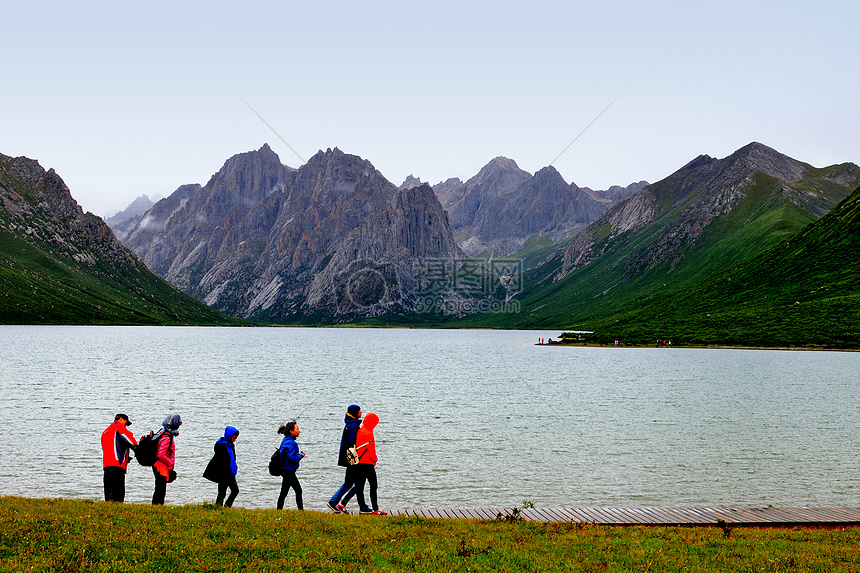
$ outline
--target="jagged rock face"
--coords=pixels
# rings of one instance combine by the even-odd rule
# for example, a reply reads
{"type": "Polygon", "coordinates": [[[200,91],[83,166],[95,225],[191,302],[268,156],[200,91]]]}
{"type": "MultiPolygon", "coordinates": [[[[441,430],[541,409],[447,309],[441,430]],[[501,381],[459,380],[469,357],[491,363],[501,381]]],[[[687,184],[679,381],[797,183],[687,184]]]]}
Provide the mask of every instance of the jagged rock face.
{"type": "MultiPolygon", "coordinates": [[[[386,269],[412,267],[415,258],[425,256],[460,257],[439,202],[426,186],[400,190],[385,179],[369,162],[336,149],[317,153],[308,163],[297,170],[283,166],[275,153],[266,145],[258,151],[234,156],[203,188],[184,190],[187,195],[163,200],[146,214],[127,242],[154,271],[184,291],[218,309],[243,318],[264,314],[267,319],[276,320],[311,313],[339,321],[362,316],[373,316],[391,310],[394,304],[408,303],[408,297],[372,299],[372,304],[345,305],[338,291],[354,272],[367,273],[355,264],[360,261],[386,269]]],[[[406,281],[407,273],[386,272],[389,282],[406,281]]],[[[402,291],[399,282],[392,294],[402,291]]]]}
{"type": "Polygon", "coordinates": [[[603,254],[607,249],[617,247],[612,240],[626,233],[640,231],[664,220],[653,241],[630,256],[627,264],[629,276],[658,264],[674,265],[678,261],[682,251],[694,245],[705,231],[719,218],[736,210],[746,199],[761,174],[781,182],[779,196],[773,200],[789,202],[816,216],[821,216],[849,193],[851,186],[860,182],[860,167],[847,163],[842,170],[834,170],[820,177],[810,179],[813,168],[808,164],[797,161],[755,141],[720,161],[703,154],[664,180],[648,186],[627,200],[619,203],[577,236],[562,252],[562,264],[556,281],[603,254]],[[829,187],[829,193],[818,193],[809,189],[829,187]],[[832,184],[845,187],[841,190],[833,188],[832,184]]]}
{"type": "Polygon", "coordinates": [[[308,290],[306,305],[311,308],[323,308],[334,305],[341,312],[358,312],[363,306],[375,314],[381,314],[398,305],[403,308],[413,308],[418,294],[418,284],[416,280],[415,263],[419,258],[451,259],[461,256],[443,211],[431,187],[426,184],[396,193],[382,211],[372,215],[367,222],[351,231],[338,247],[325,269],[315,277],[308,290]]]}
{"type": "Polygon", "coordinates": [[[50,252],[89,266],[102,262],[115,266],[132,266],[136,264],[136,257],[118,241],[108,226],[98,217],[91,213],[85,213],[72,197],[69,189],[59,175],[52,169],[46,172],[37,161],[23,157],[14,158],[0,154],[0,208],[9,215],[0,218],[0,225],[6,225],[10,230],[24,233],[50,246],[50,252]]]}
{"type": "Polygon", "coordinates": [[[493,160],[474,177],[458,187],[451,180],[437,186],[437,194],[444,198],[443,204],[448,208],[452,227],[464,251],[471,256],[488,248],[501,255],[512,254],[521,248],[528,238],[549,235],[555,240],[570,236],[603,214],[611,205],[613,200],[602,197],[597,193],[580,189],[574,184],[567,184],[553,167],[544,168],[533,176],[519,168],[514,161],[500,157],[493,160]]]}
{"type": "Polygon", "coordinates": [[[492,208],[494,199],[512,194],[522,185],[526,183],[531,177],[529,173],[520,169],[514,161],[503,157],[497,157],[491,161],[474,176],[465,183],[463,189],[458,194],[460,199],[446,206],[449,213],[449,217],[452,228],[457,236],[472,227],[479,212],[492,208]]]}
{"type": "Polygon", "coordinates": [[[433,186],[434,191],[443,207],[447,210],[452,205],[461,200],[465,189],[463,182],[458,178],[454,177],[438,183],[433,186]]]}
{"type": "Polygon", "coordinates": [[[597,200],[604,200],[609,201],[613,205],[634,195],[649,184],[643,180],[629,185],[625,187],[615,185],[606,190],[598,190],[596,191],[586,187],[580,188],[597,200]]]}

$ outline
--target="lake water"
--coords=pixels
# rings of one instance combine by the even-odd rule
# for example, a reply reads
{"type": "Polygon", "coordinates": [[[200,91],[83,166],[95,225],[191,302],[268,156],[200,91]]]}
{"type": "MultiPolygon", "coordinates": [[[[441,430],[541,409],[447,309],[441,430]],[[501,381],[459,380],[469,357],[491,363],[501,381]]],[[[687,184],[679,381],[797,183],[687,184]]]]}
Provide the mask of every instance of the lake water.
{"type": "MultiPolygon", "coordinates": [[[[307,509],[322,509],[344,475],[335,462],[345,408],[353,402],[381,417],[377,430],[379,497],[382,508],[511,507],[530,501],[539,507],[610,506],[860,506],[860,464],[858,456],[860,353],[731,350],[540,347],[534,343],[559,332],[269,328],[99,327],[0,327],[0,421],[0,495],[102,499],[100,434],[118,411],[129,414],[135,435],[158,429],[166,414],[177,411],[185,421],[177,441],[177,481],[167,487],[168,505],[214,501],[216,486],[200,477],[226,424],[238,427],[239,507],[274,508],[280,480],[267,474],[267,460],[280,441],[277,426],[295,417],[301,426],[300,447],[308,453],[298,473],[307,509]]],[[[153,487],[151,470],[130,462],[126,501],[149,502],[153,487]]],[[[291,492],[285,507],[295,507],[291,492]]]]}

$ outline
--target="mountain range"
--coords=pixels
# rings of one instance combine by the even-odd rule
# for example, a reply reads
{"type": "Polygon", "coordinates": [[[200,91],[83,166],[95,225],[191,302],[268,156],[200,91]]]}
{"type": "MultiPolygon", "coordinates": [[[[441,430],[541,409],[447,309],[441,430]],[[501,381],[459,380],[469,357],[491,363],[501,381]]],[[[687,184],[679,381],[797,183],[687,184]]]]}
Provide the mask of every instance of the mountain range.
{"type": "Polygon", "coordinates": [[[129,223],[116,224],[116,233],[152,270],[188,294],[232,316],[267,322],[345,322],[386,315],[408,315],[429,306],[474,306],[480,299],[505,294],[498,273],[482,278],[482,287],[468,292],[454,287],[467,254],[509,255],[522,248],[528,239],[549,237],[548,246],[573,236],[575,232],[604,213],[617,199],[645,185],[613,189],[614,200],[566,183],[551,166],[532,176],[507,158],[496,158],[463,185],[450,180],[436,190],[412,176],[395,188],[367,160],[335,150],[321,151],[298,170],[283,165],[267,144],[258,150],[233,156],[205,185],[184,185],[129,223]],[[447,197],[448,212],[438,197],[447,197]]]}
{"type": "Polygon", "coordinates": [[[645,180],[623,188],[616,186],[605,192],[578,187],[565,181],[554,167],[545,167],[533,175],[519,168],[514,160],[497,156],[464,184],[457,178],[438,183],[434,188],[444,208],[448,211],[451,226],[461,247],[470,256],[485,252],[501,256],[510,256],[520,251],[528,240],[547,236],[553,244],[570,237],[606,212],[612,205],[635,193],[646,185],[645,180]]]}
{"type": "Polygon", "coordinates": [[[415,269],[419,259],[455,260],[462,257],[444,212],[429,185],[400,190],[384,178],[369,161],[331,149],[317,153],[298,170],[283,165],[267,144],[258,150],[233,156],[204,186],[186,185],[151,208],[125,237],[125,244],[136,252],[150,268],[183,291],[213,307],[234,316],[267,322],[325,321],[340,322],[389,313],[401,314],[411,312],[417,302],[415,269]]]}
{"type": "Polygon", "coordinates": [[[1,279],[5,288],[0,305],[4,322],[146,323],[224,323],[232,320],[213,309],[261,323],[363,323],[594,330],[593,341],[647,344],[670,337],[683,344],[829,345],[858,346],[856,278],[860,273],[856,208],[860,169],[852,163],[817,168],[753,142],[721,160],[703,154],[661,181],[595,191],[566,183],[551,166],[529,175],[508,158],[496,158],[465,183],[456,178],[431,187],[410,176],[399,188],[385,179],[367,160],[332,149],[319,152],[297,170],[284,165],[268,146],[231,157],[205,185],[184,185],[142,213],[125,213],[124,247],[100,219],[81,210],[58,175],[29,159],[0,156],[1,279]],[[152,275],[143,262],[172,285],[152,275]],[[210,306],[193,301],[180,290],[210,306]]]}
{"type": "MultiPolygon", "coordinates": [[[[648,186],[611,209],[576,236],[547,263],[533,270],[524,281],[528,288],[521,294],[522,312],[511,316],[484,316],[471,319],[470,325],[503,324],[507,327],[559,327],[600,331],[609,339],[621,338],[640,345],[673,336],[686,343],[737,343],[738,337],[724,330],[701,330],[697,336],[680,328],[679,308],[690,310],[691,303],[707,304],[697,296],[714,278],[766,255],[827,213],[860,185],[860,168],[852,162],[818,169],[755,142],[722,159],[701,155],[665,179],[648,186]]],[[[771,287],[775,292],[784,288],[782,274],[773,275],[771,287]]],[[[767,330],[774,343],[785,343],[786,336],[767,330]]],[[[860,268],[856,258],[844,271],[857,275],[860,268]]],[[[794,329],[790,338],[796,341],[803,339],[794,329]]],[[[857,252],[854,243],[846,245],[848,252],[857,252]]],[[[746,329],[756,326],[747,320],[746,329]]]]}

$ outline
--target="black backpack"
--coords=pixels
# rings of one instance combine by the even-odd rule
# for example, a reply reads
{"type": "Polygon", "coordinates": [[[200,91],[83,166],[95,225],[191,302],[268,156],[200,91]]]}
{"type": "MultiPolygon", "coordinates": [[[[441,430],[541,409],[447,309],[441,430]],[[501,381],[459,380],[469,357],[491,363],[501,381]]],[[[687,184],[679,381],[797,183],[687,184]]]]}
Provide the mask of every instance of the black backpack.
{"type": "Polygon", "coordinates": [[[283,463],[282,465],[280,454],[280,448],[278,448],[273,453],[269,463],[268,468],[270,475],[274,476],[278,476],[282,475],[283,463]]]}
{"type": "Polygon", "coordinates": [[[145,466],[151,466],[156,462],[158,447],[158,439],[160,436],[155,436],[151,430],[149,435],[143,437],[139,440],[137,448],[135,450],[135,457],[140,465],[145,466]]]}

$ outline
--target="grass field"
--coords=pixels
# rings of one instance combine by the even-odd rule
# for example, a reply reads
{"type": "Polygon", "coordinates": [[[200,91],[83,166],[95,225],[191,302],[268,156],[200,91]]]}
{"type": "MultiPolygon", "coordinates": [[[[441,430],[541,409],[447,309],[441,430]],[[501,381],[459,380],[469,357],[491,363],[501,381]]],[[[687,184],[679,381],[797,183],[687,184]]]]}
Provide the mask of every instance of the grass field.
{"type": "Polygon", "coordinates": [[[596,571],[753,571],[757,572],[860,571],[860,528],[831,529],[813,528],[771,529],[743,528],[623,527],[507,521],[434,520],[411,517],[345,516],[315,512],[227,509],[211,506],[158,507],[73,500],[28,499],[0,497],[0,570],[9,572],[74,571],[88,572],[131,571],[139,572],[206,571],[596,571]]]}

